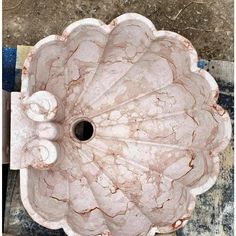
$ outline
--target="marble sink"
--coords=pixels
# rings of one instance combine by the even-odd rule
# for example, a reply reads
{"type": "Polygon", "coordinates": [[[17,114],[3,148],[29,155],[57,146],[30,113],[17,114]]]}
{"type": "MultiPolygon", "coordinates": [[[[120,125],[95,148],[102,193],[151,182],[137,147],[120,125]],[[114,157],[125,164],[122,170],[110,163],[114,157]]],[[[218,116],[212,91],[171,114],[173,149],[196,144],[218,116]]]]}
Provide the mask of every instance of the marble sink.
{"type": "Polygon", "coordinates": [[[157,31],[151,21],[139,14],[127,13],[116,18],[108,25],[96,19],[85,19],[73,23],[66,28],[61,36],[51,35],[41,40],[35,45],[25,61],[22,76],[21,92],[11,93],[11,169],[20,170],[20,180],[21,196],[24,206],[32,218],[41,225],[51,229],[63,228],[67,235],[93,236],[97,235],[128,236],[144,236],[175,231],[185,225],[191,217],[195,204],[196,196],[206,191],[214,185],[219,171],[219,153],[225,149],[229,142],[231,134],[231,125],[228,113],[217,104],[219,90],[216,82],[208,72],[197,67],[197,54],[191,43],[185,38],[175,33],[167,31],[157,31]]]}

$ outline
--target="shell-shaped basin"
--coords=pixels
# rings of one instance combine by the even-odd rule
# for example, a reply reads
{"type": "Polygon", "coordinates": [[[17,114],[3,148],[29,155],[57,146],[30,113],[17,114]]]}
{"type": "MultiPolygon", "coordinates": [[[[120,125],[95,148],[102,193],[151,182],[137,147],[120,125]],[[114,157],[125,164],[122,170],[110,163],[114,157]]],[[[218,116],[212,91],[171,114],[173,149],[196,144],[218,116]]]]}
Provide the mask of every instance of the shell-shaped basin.
{"type": "Polygon", "coordinates": [[[20,184],[22,201],[27,211],[36,222],[51,229],[63,228],[68,235],[77,235],[88,236],[103,235],[122,236],[153,235],[157,232],[165,233],[174,231],[185,225],[190,218],[194,208],[196,196],[206,191],[215,183],[219,170],[219,160],[218,155],[229,143],[231,132],[230,116],[217,103],[219,90],[215,81],[209,73],[197,67],[197,54],[191,43],[183,37],[175,33],[167,31],[157,31],[152,23],[146,18],[133,12],[116,17],[109,25],[95,19],[86,19],[78,21],[68,26],[61,36],[54,35],[44,38],[35,45],[25,61],[22,73],[22,87],[20,93],[12,93],[11,146],[11,169],[20,169],[20,184]]]}

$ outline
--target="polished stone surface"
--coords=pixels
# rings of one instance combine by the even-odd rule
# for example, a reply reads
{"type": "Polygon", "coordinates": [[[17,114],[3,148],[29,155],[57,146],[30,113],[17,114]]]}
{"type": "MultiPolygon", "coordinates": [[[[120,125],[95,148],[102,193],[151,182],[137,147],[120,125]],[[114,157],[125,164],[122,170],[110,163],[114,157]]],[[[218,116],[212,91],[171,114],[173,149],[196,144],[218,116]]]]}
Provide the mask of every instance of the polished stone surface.
{"type": "MultiPolygon", "coordinates": [[[[197,63],[196,53],[189,42],[178,35],[165,31],[157,31],[147,19],[135,14],[127,14],[115,19],[108,27],[100,22],[89,20],[74,24],[65,30],[62,37],[49,37],[39,42],[29,55],[23,68],[22,87],[22,99],[21,103],[16,92],[12,97],[12,147],[11,168],[16,169],[32,166],[38,169],[51,170],[42,172],[21,170],[21,194],[25,206],[35,220],[48,227],[59,228],[54,221],[53,225],[50,219],[62,215],[68,201],[65,177],[73,185],[79,177],[70,166],[68,157],[73,156],[75,148],[82,159],[78,164],[85,175],[93,194],[87,193],[92,202],[91,213],[96,208],[106,215],[106,225],[110,226],[103,228],[103,223],[95,228],[94,234],[112,229],[112,234],[125,233],[133,235],[150,231],[150,223],[157,224],[157,232],[170,232],[179,228],[188,220],[194,205],[193,197],[209,189],[215,181],[218,170],[218,160],[211,162],[226,145],[230,130],[230,125],[223,111],[215,104],[218,92],[213,78],[205,71],[196,67],[197,63]],[[91,120],[97,129],[95,137],[82,146],[75,143],[67,150],[68,138],[73,136],[65,134],[63,138],[47,133],[43,140],[35,139],[34,130],[39,130],[31,120],[38,122],[47,121],[53,130],[51,120],[58,119],[59,124],[66,133],[68,120],[68,128],[81,114],[91,120]],[[109,219],[108,209],[121,217],[128,215],[133,223],[132,216],[142,212],[138,221],[142,220],[144,229],[134,229],[123,226],[118,230],[109,219]],[[106,201],[116,198],[119,191],[136,205],[127,207],[123,213],[122,206],[112,209],[106,201]],[[97,180],[98,176],[111,188],[118,188],[110,197],[95,190],[101,185],[97,180]],[[161,207],[154,202],[149,204],[145,200],[149,193],[141,190],[147,186],[159,200],[165,199],[161,207]],[[31,184],[31,180],[45,186],[43,192],[36,189],[34,196],[29,193],[25,183],[31,184]],[[54,164],[60,156],[52,145],[64,146],[66,155],[59,164],[54,164]],[[49,158],[44,158],[41,153],[34,152],[35,159],[32,159],[31,151],[38,146],[48,149],[49,158]],[[49,210],[49,206],[57,204],[51,198],[61,199],[62,211],[49,210]],[[40,68],[49,68],[49,72],[59,63],[65,66],[55,71],[46,78],[47,70],[42,74],[40,68]],[[76,59],[84,70],[78,74],[84,78],[77,83],[75,64],[76,59]],[[129,182],[137,183],[138,179],[142,188],[134,191],[130,191],[129,182]],[[84,52],[84,48],[98,47],[98,56],[84,52]],[[111,152],[122,162],[111,165],[106,159],[112,159],[111,152]],[[175,155],[163,164],[156,151],[162,152],[161,157],[175,155]],[[122,168],[127,167],[126,174],[130,173],[124,185],[122,168]],[[166,192],[161,183],[168,186],[168,179],[172,179],[173,183],[166,192]],[[78,89],[83,96],[79,96],[79,104],[73,98],[78,89]],[[179,204],[188,210],[176,212],[175,207],[179,204]],[[91,153],[96,165],[91,165],[87,161],[91,153]],[[151,174],[155,176],[155,185],[153,181],[146,184],[145,178],[151,179],[151,174]],[[97,166],[106,169],[105,175],[97,171],[97,166]],[[155,121],[156,117],[162,120],[163,116],[168,118],[164,123],[155,121]],[[90,35],[98,34],[96,41],[90,41],[90,35]],[[78,47],[74,40],[75,36],[82,40],[78,47]],[[58,75],[59,80],[56,87],[51,85],[58,75]],[[138,86],[133,86],[131,91],[129,84],[137,80],[138,86]],[[69,91],[71,82],[79,88],[69,91]],[[62,80],[61,76],[66,72],[65,77],[73,81],[62,80]],[[185,200],[174,198],[181,193],[185,200]],[[63,62],[64,58],[69,58],[73,63],[63,62]],[[162,67],[152,72],[153,65],[162,67]],[[59,113],[64,108],[65,120],[59,113]],[[37,210],[30,202],[37,201],[37,210]],[[21,159],[15,154],[23,151],[21,159]],[[132,161],[134,150],[136,154],[136,161],[132,161]],[[105,50],[99,51],[103,41],[105,50]],[[46,140],[60,140],[54,144],[46,140]],[[156,184],[159,190],[157,197],[155,193],[156,184]],[[44,220],[38,215],[37,211],[44,215],[44,220]],[[42,86],[49,92],[39,91],[42,86]],[[108,40],[103,40],[107,30],[108,40]],[[164,173],[165,178],[154,173],[164,173]],[[56,101],[51,93],[58,95],[56,101]],[[145,108],[148,103],[150,108],[145,112],[145,108]],[[169,212],[172,204],[174,213],[169,212]],[[95,60],[95,67],[89,60],[95,60]],[[65,98],[63,90],[69,93],[65,98]],[[57,61],[56,65],[46,64],[57,61]],[[126,27],[134,29],[126,32],[126,27]],[[185,133],[181,127],[185,123],[185,133]],[[49,107],[43,104],[48,100],[49,107]],[[206,150],[203,154],[198,148],[206,150]],[[35,63],[38,70],[34,73],[35,63]],[[66,47],[62,45],[66,38],[66,47]],[[29,120],[23,117],[23,111],[29,120]],[[20,128],[20,119],[24,129],[20,128]],[[207,126],[201,120],[207,120],[207,126]],[[204,156],[207,162],[200,160],[204,156]],[[52,217],[46,220],[48,213],[52,217]],[[143,73],[142,79],[136,80],[143,73]],[[156,83],[152,78],[159,78],[156,83]],[[136,125],[132,126],[134,117],[136,125]],[[145,161],[144,156],[151,157],[145,161]],[[22,104],[22,112],[18,103],[22,104]],[[56,190],[60,183],[60,191],[56,190]],[[166,101],[164,107],[161,101],[166,101]],[[165,136],[169,131],[170,126],[170,135],[165,136]],[[142,153],[144,149],[149,154],[142,153]],[[185,167],[185,161],[190,167],[185,167]],[[62,102],[62,109],[58,104],[62,102]],[[36,109],[39,103],[40,110],[36,109]],[[168,95],[170,91],[172,100],[168,95]],[[68,113],[67,109],[74,111],[68,113]],[[188,154],[191,158],[189,164],[188,154]],[[188,191],[182,186],[187,186],[188,191]],[[94,67],[96,72],[92,73],[94,67]],[[47,210],[44,205],[48,205],[47,210]]],[[[87,209],[78,211],[73,209],[84,209],[84,204],[70,199],[73,204],[68,208],[78,213],[82,218],[87,209]]],[[[78,232],[89,233],[83,229],[73,230],[63,223],[67,232],[78,232]]],[[[78,216],[72,214],[67,220],[71,222],[78,216]]],[[[95,217],[99,220],[99,214],[95,213],[95,217]]],[[[75,188],[70,194],[74,195],[75,188]]]]}
{"type": "MultiPolygon", "coordinates": [[[[206,4],[195,4],[191,3],[188,7],[189,1],[180,0],[170,1],[163,0],[157,1],[145,1],[148,3],[143,5],[143,1],[111,1],[93,1],[67,1],[67,5],[63,0],[59,4],[52,1],[47,1],[33,2],[28,0],[15,2],[4,0],[3,3],[3,31],[4,45],[16,46],[18,44],[26,44],[30,45],[34,44],[41,38],[50,34],[61,34],[61,26],[65,26],[74,21],[86,17],[96,17],[101,19],[107,23],[116,16],[125,12],[136,11],[150,18],[155,24],[158,29],[162,29],[172,30],[182,34],[191,40],[201,57],[206,58],[233,60],[233,1],[202,1],[206,4]],[[61,17],[57,16],[59,11],[61,17]],[[180,14],[177,14],[183,9],[180,14]]],[[[216,185],[208,192],[201,196],[197,202],[195,213],[192,220],[185,227],[183,231],[177,231],[177,235],[194,235],[211,236],[213,231],[217,235],[233,235],[233,150],[227,151],[221,156],[221,163],[222,169],[216,185]],[[203,210],[201,206],[202,203],[208,204],[203,210]],[[213,205],[209,203],[214,199],[218,199],[213,205]],[[201,217],[200,228],[198,221],[199,214],[201,217]],[[208,226],[210,221],[212,227],[206,227],[208,226]]],[[[19,179],[14,177],[18,173],[15,171],[10,171],[9,175],[7,208],[5,230],[15,235],[63,235],[62,231],[51,231],[36,224],[31,219],[24,210],[20,201],[19,190],[19,179]]],[[[210,73],[214,73],[214,70],[220,69],[217,73],[223,75],[219,78],[214,74],[220,87],[220,97],[219,102],[224,108],[228,110],[233,120],[233,83],[224,80],[227,73],[222,66],[224,63],[217,61],[221,66],[210,69],[210,73]]]]}

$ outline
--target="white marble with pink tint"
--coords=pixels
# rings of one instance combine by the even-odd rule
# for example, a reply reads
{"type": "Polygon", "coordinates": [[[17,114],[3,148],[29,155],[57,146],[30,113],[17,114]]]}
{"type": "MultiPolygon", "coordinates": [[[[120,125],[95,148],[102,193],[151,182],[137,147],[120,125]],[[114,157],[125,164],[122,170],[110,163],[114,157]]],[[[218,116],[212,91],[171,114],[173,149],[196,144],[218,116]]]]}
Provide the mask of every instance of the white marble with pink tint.
{"type": "Polygon", "coordinates": [[[33,219],[40,224],[51,229],[63,228],[68,235],[81,235],[86,236],[103,235],[122,236],[152,235],[156,232],[166,233],[174,231],[185,225],[190,218],[194,208],[196,196],[208,190],[215,183],[219,170],[219,152],[223,151],[229,142],[231,134],[231,125],[229,115],[217,103],[219,90],[215,81],[209,73],[197,67],[197,53],[189,41],[176,33],[165,31],[157,31],[152,23],[145,17],[132,13],[127,13],[116,18],[108,25],[96,19],[85,19],[76,22],[67,27],[61,36],[54,35],[44,38],[36,44],[26,59],[22,73],[22,88],[20,93],[12,93],[11,146],[11,169],[20,169],[21,195],[24,206],[33,219]],[[72,131],[73,126],[79,119],[87,119],[94,127],[94,134],[91,139],[84,142],[77,140],[72,131]]]}

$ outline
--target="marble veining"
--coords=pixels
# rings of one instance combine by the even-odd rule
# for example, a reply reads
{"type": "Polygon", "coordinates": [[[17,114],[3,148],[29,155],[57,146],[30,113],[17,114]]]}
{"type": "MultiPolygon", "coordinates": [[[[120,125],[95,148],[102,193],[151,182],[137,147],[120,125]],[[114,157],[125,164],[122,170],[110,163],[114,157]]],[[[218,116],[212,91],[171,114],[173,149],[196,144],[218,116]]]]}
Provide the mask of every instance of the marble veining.
{"type": "Polygon", "coordinates": [[[23,65],[21,92],[11,93],[11,169],[20,169],[20,184],[22,201],[26,209],[34,220],[44,226],[52,229],[63,228],[68,235],[79,235],[84,236],[107,235],[118,236],[122,235],[137,236],[153,235],[157,232],[162,233],[172,232],[184,226],[190,218],[194,209],[196,196],[208,190],[215,183],[219,170],[219,161],[218,154],[225,149],[229,142],[231,134],[231,125],[228,113],[217,104],[219,89],[213,77],[206,71],[197,67],[197,54],[191,43],[183,37],[175,33],[167,31],[157,31],[152,23],[147,18],[134,13],[127,13],[116,18],[108,25],[96,19],[86,19],[75,22],[67,27],[61,36],[54,35],[44,38],[35,45],[23,65]],[[89,122],[93,128],[93,133],[89,139],[81,141],[77,138],[74,132],[75,125],[82,120],[89,122]]]}

